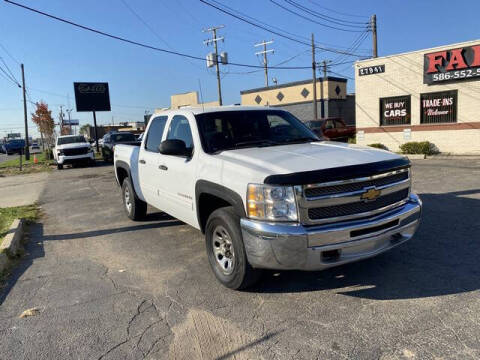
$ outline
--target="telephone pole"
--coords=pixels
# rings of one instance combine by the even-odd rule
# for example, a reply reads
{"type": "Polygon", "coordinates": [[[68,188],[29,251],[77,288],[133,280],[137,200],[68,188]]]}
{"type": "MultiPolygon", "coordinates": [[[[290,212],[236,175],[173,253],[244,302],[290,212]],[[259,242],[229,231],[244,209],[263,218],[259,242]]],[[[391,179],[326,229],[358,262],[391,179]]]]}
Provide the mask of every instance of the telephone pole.
{"type": "Polygon", "coordinates": [[[316,80],[316,71],[315,50],[314,36],[313,32],[311,36],[312,46],[312,63],[313,83],[313,110],[314,120],[318,119],[317,105],[317,101],[316,80]]]}
{"type": "Polygon", "coordinates": [[[27,114],[26,93],[25,82],[24,69],[24,65],[23,63],[21,64],[22,80],[23,99],[24,105],[24,114],[25,134],[25,160],[30,160],[29,145],[28,127],[27,114]]]}
{"type": "Polygon", "coordinates": [[[273,40],[269,41],[264,41],[260,43],[255,44],[254,47],[263,46],[263,51],[256,52],[255,55],[263,55],[263,60],[265,76],[265,86],[267,87],[269,86],[268,81],[268,67],[267,54],[270,53],[274,54],[274,50],[272,49],[267,50],[267,45],[273,43],[273,40]]]}
{"type": "Polygon", "coordinates": [[[322,82],[320,91],[321,93],[321,118],[325,118],[325,107],[324,88],[324,84],[327,79],[327,73],[328,73],[327,69],[328,63],[332,62],[328,60],[323,60],[321,64],[322,64],[323,74],[322,82]]]}
{"type": "Polygon", "coordinates": [[[373,58],[375,58],[378,56],[377,49],[377,27],[376,16],[375,14],[371,16],[371,21],[372,39],[373,43],[372,47],[373,51],[373,58]]]}
{"type": "Polygon", "coordinates": [[[210,43],[214,43],[216,72],[217,80],[218,93],[219,105],[222,106],[221,82],[220,77],[219,64],[218,57],[219,59],[217,43],[219,41],[224,41],[224,37],[221,37],[217,38],[217,30],[224,28],[224,25],[219,25],[221,26],[216,26],[208,28],[209,29],[204,29],[203,32],[211,32],[212,34],[212,38],[204,41],[204,44],[208,46],[210,43]]]}

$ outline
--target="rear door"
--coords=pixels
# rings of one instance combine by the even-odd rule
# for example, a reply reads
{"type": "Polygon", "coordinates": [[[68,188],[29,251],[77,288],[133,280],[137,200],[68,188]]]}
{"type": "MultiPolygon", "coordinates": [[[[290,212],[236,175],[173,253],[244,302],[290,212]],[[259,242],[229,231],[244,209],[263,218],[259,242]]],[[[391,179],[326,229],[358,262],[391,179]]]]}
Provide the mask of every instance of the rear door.
{"type": "Polygon", "coordinates": [[[195,192],[194,188],[195,170],[195,145],[199,146],[199,144],[194,144],[192,134],[193,118],[191,124],[187,117],[183,115],[175,115],[170,121],[167,132],[166,139],[178,139],[184,141],[187,147],[192,149],[192,156],[188,158],[183,156],[161,155],[161,160],[159,166],[165,175],[166,181],[161,183],[162,187],[161,191],[167,203],[164,210],[171,215],[193,226],[197,225],[197,220],[194,209],[194,200],[195,192]]]}
{"type": "Polygon", "coordinates": [[[159,209],[166,211],[164,207],[163,199],[160,195],[160,185],[164,180],[165,175],[159,168],[159,163],[161,155],[159,153],[158,148],[164,136],[164,131],[168,118],[167,114],[153,118],[152,120],[144,142],[140,147],[139,157],[138,162],[139,182],[143,195],[147,203],[159,209]]]}

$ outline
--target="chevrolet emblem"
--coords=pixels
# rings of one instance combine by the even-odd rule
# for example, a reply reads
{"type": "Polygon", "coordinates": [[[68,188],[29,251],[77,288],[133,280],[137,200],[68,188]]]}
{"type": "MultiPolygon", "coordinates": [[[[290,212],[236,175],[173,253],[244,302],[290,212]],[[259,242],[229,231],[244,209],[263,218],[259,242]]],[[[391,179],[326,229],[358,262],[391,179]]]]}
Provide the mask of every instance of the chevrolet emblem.
{"type": "Polygon", "coordinates": [[[381,194],[381,190],[378,190],[374,188],[371,188],[369,189],[361,195],[360,199],[366,202],[373,201],[377,199],[381,194]]]}

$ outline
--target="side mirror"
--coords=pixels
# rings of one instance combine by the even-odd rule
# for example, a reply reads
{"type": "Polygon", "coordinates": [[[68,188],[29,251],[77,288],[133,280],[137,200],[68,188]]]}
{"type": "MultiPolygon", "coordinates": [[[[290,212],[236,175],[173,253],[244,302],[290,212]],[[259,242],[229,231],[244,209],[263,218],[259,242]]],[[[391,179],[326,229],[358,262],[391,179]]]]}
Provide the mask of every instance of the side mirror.
{"type": "Polygon", "coordinates": [[[161,143],[158,148],[158,149],[161,154],[168,155],[180,156],[189,157],[191,156],[191,150],[187,149],[185,142],[183,140],[173,139],[169,139],[171,140],[166,140],[162,142],[161,143]]]}

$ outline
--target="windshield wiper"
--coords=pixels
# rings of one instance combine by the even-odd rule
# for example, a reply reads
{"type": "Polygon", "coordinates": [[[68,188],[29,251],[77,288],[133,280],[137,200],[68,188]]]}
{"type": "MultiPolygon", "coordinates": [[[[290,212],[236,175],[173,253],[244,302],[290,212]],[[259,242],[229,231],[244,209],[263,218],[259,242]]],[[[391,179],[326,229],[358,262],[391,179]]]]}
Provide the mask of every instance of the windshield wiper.
{"type": "Polygon", "coordinates": [[[265,139],[260,139],[258,140],[252,140],[248,141],[238,142],[233,145],[233,148],[235,148],[247,146],[252,146],[261,147],[266,146],[277,145],[280,143],[271,140],[265,139]]]}
{"type": "Polygon", "coordinates": [[[284,143],[292,144],[297,143],[314,142],[318,141],[320,140],[315,138],[309,137],[301,137],[299,138],[294,138],[284,141],[284,143]]]}

